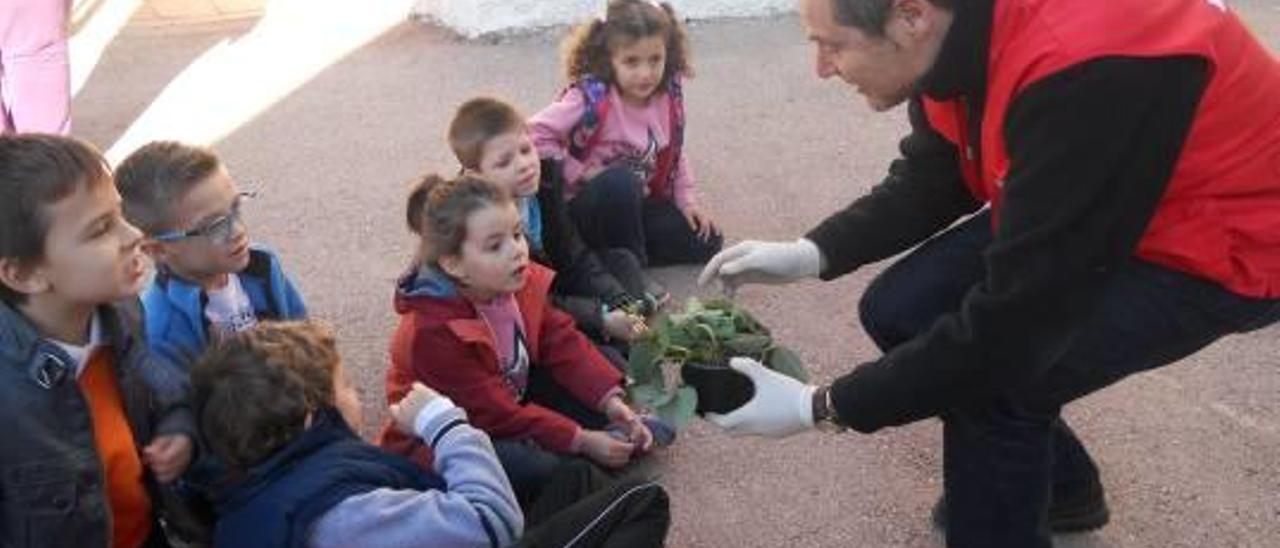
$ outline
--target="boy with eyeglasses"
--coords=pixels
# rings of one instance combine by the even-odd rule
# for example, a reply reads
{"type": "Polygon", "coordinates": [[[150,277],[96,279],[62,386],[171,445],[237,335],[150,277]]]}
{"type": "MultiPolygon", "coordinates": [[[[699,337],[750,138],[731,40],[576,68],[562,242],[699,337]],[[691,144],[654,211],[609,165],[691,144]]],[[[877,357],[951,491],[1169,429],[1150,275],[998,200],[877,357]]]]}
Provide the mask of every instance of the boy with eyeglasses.
{"type": "Polygon", "coordinates": [[[253,195],[240,189],[216,155],[208,149],[167,141],[148,143],[125,159],[117,169],[116,183],[122,197],[125,217],[147,235],[142,249],[157,263],[157,275],[143,295],[148,345],[157,356],[185,370],[213,340],[254,327],[261,320],[289,320],[306,318],[306,309],[302,297],[284,271],[278,258],[269,249],[251,244],[240,206],[253,195]]]}

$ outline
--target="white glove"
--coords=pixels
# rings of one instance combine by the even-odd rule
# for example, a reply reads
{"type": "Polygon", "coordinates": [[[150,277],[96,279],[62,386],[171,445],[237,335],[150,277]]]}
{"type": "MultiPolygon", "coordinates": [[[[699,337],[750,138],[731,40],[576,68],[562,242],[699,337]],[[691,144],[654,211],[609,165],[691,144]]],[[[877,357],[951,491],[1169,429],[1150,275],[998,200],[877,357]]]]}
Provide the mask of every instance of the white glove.
{"type": "Polygon", "coordinates": [[[821,271],[822,258],[820,250],[812,241],[802,238],[792,242],[769,242],[750,240],[739,243],[716,254],[704,268],[698,279],[699,285],[705,285],[715,278],[719,278],[727,289],[731,290],[744,283],[757,283],[778,284],[794,282],[804,278],[817,277],[821,271]]]}
{"type": "Polygon", "coordinates": [[[707,419],[734,435],[754,435],[775,438],[786,437],[813,428],[812,399],[817,387],[804,384],[790,377],[768,369],[753,359],[739,357],[730,359],[730,366],[751,378],[755,388],[754,397],[738,409],[724,415],[709,413],[705,415],[707,419]]]}

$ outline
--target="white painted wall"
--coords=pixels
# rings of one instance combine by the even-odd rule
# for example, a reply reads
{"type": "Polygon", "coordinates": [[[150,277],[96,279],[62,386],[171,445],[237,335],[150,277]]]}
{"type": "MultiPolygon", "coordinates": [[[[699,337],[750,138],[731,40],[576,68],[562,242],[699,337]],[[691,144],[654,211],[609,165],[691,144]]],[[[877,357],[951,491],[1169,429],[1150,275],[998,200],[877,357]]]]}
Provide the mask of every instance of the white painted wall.
{"type": "MultiPolygon", "coordinates": [[[[607,0],[417,0],[414,14],[443,25],[467,37],[474,37],[489,33],[576,23],[602,11],[607,0]]],[[[793,10],[796,0],[668,0],[679,15],[686,18],[699,19],[723,17],[748,17],[774,14],[793,10]]]]}

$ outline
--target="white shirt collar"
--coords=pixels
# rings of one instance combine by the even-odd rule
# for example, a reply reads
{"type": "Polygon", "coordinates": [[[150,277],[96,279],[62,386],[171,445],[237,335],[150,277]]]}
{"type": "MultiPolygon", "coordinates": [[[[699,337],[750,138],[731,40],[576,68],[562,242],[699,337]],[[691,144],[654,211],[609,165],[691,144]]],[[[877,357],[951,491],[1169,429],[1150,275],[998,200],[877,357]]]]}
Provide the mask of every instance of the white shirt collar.
{"type": "Polygon", "coordinates": [[[84,345],[75,345],[54,339],[48,339],[58,346],[72,358],[75,373],[77,378],[82,373],[93,350],[103,344],[104,336],[101,319],[99,313],[95,311],[92,316],[88,342],[84,345]]]}

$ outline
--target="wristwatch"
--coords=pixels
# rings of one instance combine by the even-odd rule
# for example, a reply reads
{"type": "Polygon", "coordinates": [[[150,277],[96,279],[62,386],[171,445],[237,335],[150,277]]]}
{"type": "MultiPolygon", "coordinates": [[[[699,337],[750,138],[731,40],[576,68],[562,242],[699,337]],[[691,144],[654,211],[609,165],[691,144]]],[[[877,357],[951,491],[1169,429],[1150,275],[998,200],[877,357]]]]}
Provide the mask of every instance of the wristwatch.
{"type": "Polygon", "coordinates": [[[822,432],[835,433],[846,432],[848,427],[837,422],[839,418],[832,401],[831,394],[831,385],[818,388],[814,393],[812,401],[812,415],[815,428],[822,432]]]}

